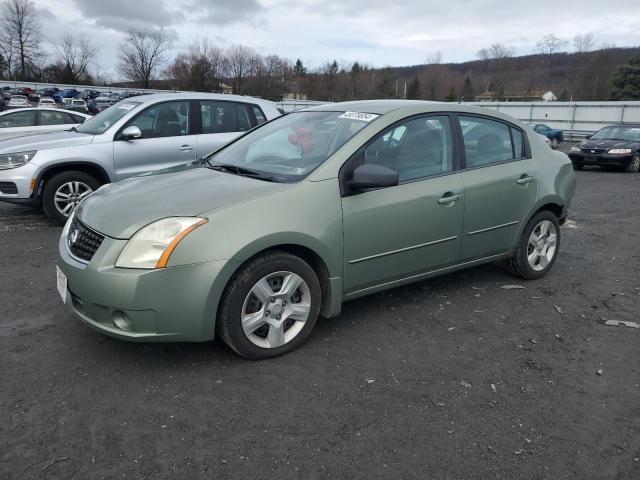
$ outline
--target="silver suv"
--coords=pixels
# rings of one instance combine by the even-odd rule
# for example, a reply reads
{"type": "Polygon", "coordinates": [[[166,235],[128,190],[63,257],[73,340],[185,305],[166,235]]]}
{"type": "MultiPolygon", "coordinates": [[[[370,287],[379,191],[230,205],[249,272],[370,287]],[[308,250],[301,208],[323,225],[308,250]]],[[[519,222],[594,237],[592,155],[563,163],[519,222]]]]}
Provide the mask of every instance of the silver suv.
{"type": "Polygon", "coordinates": [[[80,200],[103,184],[122,180],[132,176],[193,161],[226,144],[238,136],[256,126],[280,115],[274,103],[254,98],[230,95],[198,93],[167,93],[140,96],[121,101],[77,127],[67,131],[36,135],[0,141],[0,201],[42,208],[49,217],[62,224],[80,200]]]}

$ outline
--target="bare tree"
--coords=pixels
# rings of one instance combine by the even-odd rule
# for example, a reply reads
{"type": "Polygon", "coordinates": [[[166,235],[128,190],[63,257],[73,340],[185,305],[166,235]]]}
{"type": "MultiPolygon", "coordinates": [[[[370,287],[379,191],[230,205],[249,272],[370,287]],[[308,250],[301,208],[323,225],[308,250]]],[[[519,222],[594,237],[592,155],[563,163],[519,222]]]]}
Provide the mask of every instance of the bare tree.
{"type": "Polygon", "coordinates": [[[575,48],[577,53],[586,53],[591,51],[595,49],[596,45],[596,36],[592,33],[576,34],[573,39],[573,44],[575,48]]]}
{"type": "Polygon", "coordinates": [[[207,38],[201,40],[197,40],[189,47],[187,51],[179,53],[173,61],[168,67],[165,74],[173,79],[177,84],[180,89],[200,91],[220,91],[220,81],[224,72],[225,62],[224,51],[219,47],[210,42],[207,38]]]}
{"type": "Polygon", "coordinates": [[[256,53],[252,48],[242,45],[233,45],[227,49],[226,58],[229,76],[232,80],[233,93],[237,94],[242,93],[242,88],[243,80],[250,75],[255,64],[256,53]]]}
{"type": "Polygon", "coordinates": [[[437,52],[432,52],[428,53],[425,59],[425,63],[429,65],[436,65],[442,63],[443,55],[441,51],[435,51],[437,52]]]}
{"type": "MultiPolygon", "coordinates": [[[[41,28],[32,0],[4,0],[0,9],[0,23],[2,51],[9,62],[15,58],[19,67],[19,77],[22,81],[27,78],[29,67],[37,62],[38,58],[39,45],[41,40],[41,28]]],[[[12,64],[10,68],[14,68],[12,64]]]]}
{"type": "Polygon", "coordinates": [[[548,34],[538,41],[536,45],[536,50],[540,53],[548,55],[552,55],[559,52],[568,44],[567,40],[560,37],[554,34],[548,34]]]}
{"type": "Polygon", "coordinates": [[[491,60],[498,59],[508,58],[513,56],[514,52],[513,48],[501,43],[495,43],[488,47],[483,48],[477,52],[477,56],[480,60],[487,61],[491,60]]]}
{"type": "Polygon", "coordinates": [[[64,33],[55,47],[61,61],[64,65],[64,70],[65,82],[70,83],[78,83],[87,76],[89,65],[95,60],[98,50],[96,46],[92,44],[88,36],[82,34],[75,36],[70,33],[64,33]]]}
{"type": "Polygon", "coordinates": [[[124,78],[131,81],[138,82],[145,88],[149,88],[150,81],[156,78],[157,72],[163,67],[167,60],[167,53],[171,44],[164,30],[160,29],[158,30],[135,30],[129,31],[127,39],[119,46],[117,69],[124,78]]]}

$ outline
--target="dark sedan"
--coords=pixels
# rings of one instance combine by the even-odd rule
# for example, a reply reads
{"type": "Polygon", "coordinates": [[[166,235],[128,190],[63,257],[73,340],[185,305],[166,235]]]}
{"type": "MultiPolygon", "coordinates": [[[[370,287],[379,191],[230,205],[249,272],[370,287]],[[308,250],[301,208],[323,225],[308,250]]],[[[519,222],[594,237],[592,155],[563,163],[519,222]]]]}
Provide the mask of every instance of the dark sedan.
{"type": "Polygon", "coordinates": [[[621,124],[608,126],[603,128],[576,146],[572,146],[569,156],[576,170],[580,170],[586,165],[597,165],[607,167],[624,167],[627,172],[635,173],[640,171],[640,124],[621,124]]]}

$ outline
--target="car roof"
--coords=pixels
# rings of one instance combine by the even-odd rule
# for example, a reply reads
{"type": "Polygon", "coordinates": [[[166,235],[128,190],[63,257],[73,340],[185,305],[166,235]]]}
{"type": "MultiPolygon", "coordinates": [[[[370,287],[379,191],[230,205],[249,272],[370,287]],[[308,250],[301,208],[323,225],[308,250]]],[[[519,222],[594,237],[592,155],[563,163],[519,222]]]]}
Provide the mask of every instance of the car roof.
{"type": "Polygon", "coordinates": [[[0,117],[11,113],[29,111],[45,111],[60,112],[64,112],[76,115],[79,115],[87,118],[91,118],[91,115],[88,115],[81,112],[74,111],[58,108],[36,107],[29,107],[25,108],[22,108],[14,110],[7,110],[0,112],[0,117]]]}
{"type": "Polygon", "coordinates": [[[204,93],[198,92],[169,92],[167,93],[145,94],[135,96],[124,101],[131,101],[147,103],[154,103],[158,101],[171,100],[212,100],[233,101],[258,104],[265,104],[274,105],[274,102],[253,97],[229,94],[204,93]]]}

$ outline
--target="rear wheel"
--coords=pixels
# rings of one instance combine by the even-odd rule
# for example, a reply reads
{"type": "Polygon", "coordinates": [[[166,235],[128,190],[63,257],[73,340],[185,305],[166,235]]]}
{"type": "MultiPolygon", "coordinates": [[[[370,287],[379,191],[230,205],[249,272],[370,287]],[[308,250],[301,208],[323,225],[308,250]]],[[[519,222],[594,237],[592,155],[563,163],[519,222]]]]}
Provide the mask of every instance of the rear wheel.
{"type": "Polygon", "coordinates": [[[551,211],[545,210],[536,214],[527,224],[513,254],[507,261],[507,267],[514,274],[526,279],[535,279],[544,276],[550,269],[555,262],[560,244],[560,227],[557,217],[551,211]]]}
{"type": "Polygon", "coordinates": [[[551,146],[554,150],[555,149],[558,147],[558,139],[556,138],[552,138],[551,141],[551,146]]]}
{"type": "Polygon", "coordinates": [[[633,158],[627,165],[625,169],[627,173],[638,173],[640,170],[640,153],[637,153],[633,158]]]}
{"type": "Polygon", "coordinates": [[[243,357],[256,360],[275,357],[289,352],[300,346],[308,337],[315,324],[319,314],[321,299],[321,287],[316,274],[308,264],[296,256],[280,251],[274,251],[256,258],[245,265],[233,276],[224,292],[217,320],[217,332],[226,344],[243,357]]]}
{"type": "Polygon", "coordinates": [[[65,223],[68,217],[80,201],[95,190],[100,187],[100,182],[92,176],[84,172],[78,171],[66,171],[55,175],[45,181],[42,197],[42,204],[44,212],[57,223],[61,225],[65,223]]]}

